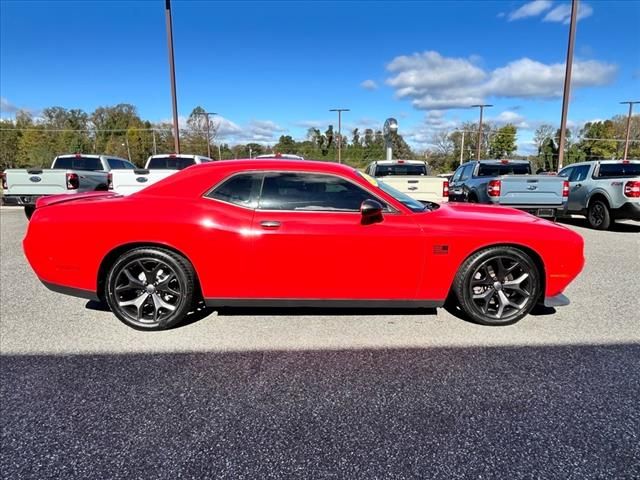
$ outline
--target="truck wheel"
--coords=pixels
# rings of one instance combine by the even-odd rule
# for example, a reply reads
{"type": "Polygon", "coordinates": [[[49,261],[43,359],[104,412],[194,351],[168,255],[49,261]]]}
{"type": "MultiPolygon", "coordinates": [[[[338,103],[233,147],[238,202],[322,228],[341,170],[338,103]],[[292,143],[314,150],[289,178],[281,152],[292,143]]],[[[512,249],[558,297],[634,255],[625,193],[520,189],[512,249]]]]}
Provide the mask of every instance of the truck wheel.
{"type": "Polygon", "coordinates": [[[478,199],[475,193],[470,193],[468,197],[468,203],[478,203],[478,199]]]}
{"type": "Polygon", "coordinates": [[[191,310],[196,292],[195,272],[190,263],[183,257],[167,250],[152,248],[137,248],[122,255],[109,270],[106,283],[105,296],[111,310],[123,323],[135,329],[148,331],[163,330],[179,324],[191,310]]]}
{"type": "Polygon", "coordinates": [[[540,282],[538,270],[531,258],[521,250],[511,247],[492,247],[480,251],[469,257],[461,266],[454,281],[453,290],[461,308],[471,320],[482,325],[501,326],[514,324],[528,314],[535,305],[540,295],[540,282]]]}
{"type": "Polygon", "coordinates": [[[26,217],[30,220],[36,208],[35,205],[25,205],[24,208],[24,212],[26,217]]]}
{"type": "Polygon", "coordinates": [[[590,203],[587,214],[587,219],[591,228],[598,230],[606,230],[610,227],[611,219],[609,209],[605,202],[599,200],[595,200],[590,203]]]}

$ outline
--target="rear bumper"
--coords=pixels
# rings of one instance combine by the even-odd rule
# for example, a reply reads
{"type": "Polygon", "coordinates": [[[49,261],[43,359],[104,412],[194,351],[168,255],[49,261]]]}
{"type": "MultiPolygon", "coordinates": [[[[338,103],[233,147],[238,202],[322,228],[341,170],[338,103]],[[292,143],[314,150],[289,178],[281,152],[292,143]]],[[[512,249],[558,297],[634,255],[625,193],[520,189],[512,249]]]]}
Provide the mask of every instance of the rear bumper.
{"type": "Polygon", "coordinates": [[[615,219],[621,219],[640,220],[640,202],[627,202],[619,208],[611,211],[612,215],[615,219]]]}
{"type": "Polygon", "coordinates": [[[554,307],[565,306],[570,304],[569,298],[562,294],[559,294],[554,296],[549,297],[545,297],[544,302],[543,301],[545,307],[554,307]]]}
{"type": "Polygon", "coordinates": [[[26,206],[28,205],[35,206],[37,199],[46,195],[3,195],[2,200],[5,205],[12,206],[26,206]]]}

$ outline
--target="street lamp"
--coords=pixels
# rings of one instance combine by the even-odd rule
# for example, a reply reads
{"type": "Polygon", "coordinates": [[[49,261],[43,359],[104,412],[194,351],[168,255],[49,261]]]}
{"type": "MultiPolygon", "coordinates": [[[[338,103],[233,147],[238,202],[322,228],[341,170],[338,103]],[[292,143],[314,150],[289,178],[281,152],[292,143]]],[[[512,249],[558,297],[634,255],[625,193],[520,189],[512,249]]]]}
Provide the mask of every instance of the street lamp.
{"type": "Polygon", "coordinates": [[[476,155],[478,162],[480,159],[482,133],[483,111],[485,107],[491,107],[494,105],[488,104],[480,104],[476,105],[472,105],[471,108],[480,108],[480,115],[478,131],[477,138],[477,146],[476,155]]]}
{"type": "Polygon", "coordinates": [[[341,134],[341,113],[350,111],[350,109],[341,108],[337,108],[335,109],[331,109],[328,111],[333,112],[338,112],[338,162],[341,163],[341,139],[342,141],[341,134]]]}
{"type": "Polygon", "coordinates": [[[217,113],[215,112],[196,112],[195,115],[205,115],[206,125],[207,143],[207,147],[208,157],[211,158],[210,134],[210,128],[209,115],[217,115],[217,113]]]}
{"type": "Polygon", "coordinates": [[[627,160],[628,153],[628,149],[630,137],[630,131],[632,115],[632,109],[634,104],[640,103],[640,101],[624,101],[619,104],[629,104],[629,111],[627,120],[626,135],[625,145],[624,152],[623,160],[627,160]]]}

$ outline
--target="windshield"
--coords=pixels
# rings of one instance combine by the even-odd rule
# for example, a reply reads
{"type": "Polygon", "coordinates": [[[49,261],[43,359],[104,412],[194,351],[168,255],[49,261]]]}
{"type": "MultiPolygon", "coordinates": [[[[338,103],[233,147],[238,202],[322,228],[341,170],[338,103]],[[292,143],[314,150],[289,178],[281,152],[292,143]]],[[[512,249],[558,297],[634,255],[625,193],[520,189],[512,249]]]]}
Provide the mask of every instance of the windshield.
{"type": "Polygon", "coordinates": [[[394,175],[402,176],[411,175],[427,175],[426,166],[417,164],[394,164],[392,165],[376,165],[375,174],[376,177],[380,177],[394,175]]]}
{"type": "MultiPolygon", "coordinates": [[[[399,191],[385,183],[376,179],[365,173],[359,171],[355,171],[361,176],[374,186],[378,187],[398,201],[414,212],[421,212],[432,209],[429,207],[411,197],[399,191]]],[[[436,204],[430,204],[435,206],[436,204]]]]}
{"type": "Polygon", "coordinates": [[[505,175],[526,175],[531,174],[531,169],[529,164],[517,163],[509,163],[507,164],[480,164],[478,176],[489,176],[489,177],[505,175]]]}
{"type": "Polygon", "coordinates": [[[195,164],[194,158],[187,157],[167,156],[165,157],[155,157],[151,158],[147,167],[147,168],[152,169],[163,169],[180,170],[195,164]]]}

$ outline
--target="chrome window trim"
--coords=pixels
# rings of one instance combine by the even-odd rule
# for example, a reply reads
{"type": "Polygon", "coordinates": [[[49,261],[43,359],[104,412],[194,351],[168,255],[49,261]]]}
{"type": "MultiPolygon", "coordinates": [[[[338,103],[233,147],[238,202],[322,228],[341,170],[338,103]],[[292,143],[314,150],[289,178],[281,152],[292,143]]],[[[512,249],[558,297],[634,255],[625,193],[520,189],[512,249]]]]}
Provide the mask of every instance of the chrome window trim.
{"type": "Polygon", "coordinates": [[[360,214],[360,210],[287,210],[279,209],[275,210],[259,208],[259,204],[266,174],[272,173],[279,174],[311,174],[331,176],[344,180],[367,192],[378,201],[387,206],[389,210],[382,211],[386,214],[401,214],[402,212],[397,209],[386,201],[380,198],[380,196],[372,192],[358,183],[348,178],[331,173],[294,170],[257,170],[247,170],[234,173],[222,179],[212,187],[202,194],[202,198],[223,203],[244,209],[263,212],[316,213],[342,213],[351,214],[356,213],[360,214]],[[224,183],[236,176],[247,174],[262,174],[262,184],[258,193],[257,204],[255,207],[249,207],[206,196],[224,183]]]}

